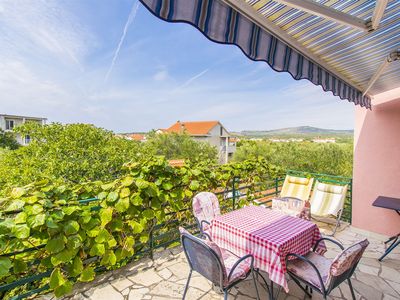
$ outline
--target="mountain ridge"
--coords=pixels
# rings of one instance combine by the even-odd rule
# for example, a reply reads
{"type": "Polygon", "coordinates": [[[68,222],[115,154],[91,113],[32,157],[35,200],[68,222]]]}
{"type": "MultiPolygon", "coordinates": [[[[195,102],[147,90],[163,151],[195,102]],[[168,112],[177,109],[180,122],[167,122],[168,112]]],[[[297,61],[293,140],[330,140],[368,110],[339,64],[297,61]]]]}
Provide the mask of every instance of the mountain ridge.
{"type": "Polygon", "coordinates": [[[354,130],[349,130],[327,129],[309,126],[298,126],[296,127],[289,127],[270,130],[243,130],[239,132],[232,132],[233,134],[237,134],[243,136],[271,136],[286,135],[284,136],[291,135],[289,136],[296,135],[304,136],[311,135],[323,136],[332,135],[339,135],[348,136],[354,134],[354,130]]]}

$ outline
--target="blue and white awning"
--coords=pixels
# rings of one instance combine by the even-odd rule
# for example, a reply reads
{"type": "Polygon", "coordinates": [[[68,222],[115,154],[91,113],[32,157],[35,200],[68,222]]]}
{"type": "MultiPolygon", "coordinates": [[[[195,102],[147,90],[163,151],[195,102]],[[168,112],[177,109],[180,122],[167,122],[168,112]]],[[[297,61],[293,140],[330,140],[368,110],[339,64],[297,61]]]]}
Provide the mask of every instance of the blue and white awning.
{"type": "MultiPolygon", "coordinates": [[[[320,15],[316,16],[309,13],[290,7],[278,2],[297,2],[295,1],[235,0],[140,0],[154,15],[168,22],[182,22],[190,24],[199,29],[206,37],[215,42],[225,44],[236,44],[248,58],[257,61],[265,61],[275,70],[279,72],[289,72],[295,80],[307,79],[316,85],[320,85],[324,91],[330,91],[335,95],[366,108],[371,108],[370,93],[366,93],[364,88],[374,74],[380,63],[398,42],[398,36],[391,30],[399,30],[398,24],[400,7],[400,1],[395,1],[386,8],[387,19],[382,21],[392,25],[392,27],[383,26],[384,33],[380,34],[380,27],[376,30],[361,30],[331,19],[327,20],[320,15]],[[394,45],[389,45],[388,50],[370,59],[362,59],[357,65],[353,64],[363,53],[363,41],[367,39],[366,47],[370,54],[375,36],[382,38],[382,34],[387,37],[394,36],[394,45]],[[346,66],[354,65],[355,72],[346,66]],[[379,64],[377,66],[369,64],[369,61],[379,64]],[[330,54],[329,47],[336,50],[330,54]],[[339,39],[342,34],[345,40],[339,39]],[[356,44],[352,45],[353,39],[356,44]],[[392,22],[397,19],[397,23],[392,22]]],[[[367,0],[362,1],[348,0],[344,6],[343,1],[323,1],[312,4],[322,6],[322,14],[325,7],[343,14],[354,11],[354,15],[347,16],[352,25],[362,27],[364,19],[366,24],[374,12],[374,6],[367,0]]],[[[397,84],[397,79],[400,83],[400,69],[393,67],[386,76],[397,84]]]]}

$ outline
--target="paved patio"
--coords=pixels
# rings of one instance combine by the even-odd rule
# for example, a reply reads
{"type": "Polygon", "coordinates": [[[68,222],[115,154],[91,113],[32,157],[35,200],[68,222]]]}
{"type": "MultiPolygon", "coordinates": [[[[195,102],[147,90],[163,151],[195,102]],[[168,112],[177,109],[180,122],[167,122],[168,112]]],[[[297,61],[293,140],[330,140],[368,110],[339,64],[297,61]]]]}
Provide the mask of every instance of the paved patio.
{"type": "MultiPolygon", "coordinates": [[[[95,281],[87,284],[77,284],[72,295],[63,299],[124,300],[134,300],[149,299],[153,300],[170,299],[181,299],[183,290],[189,270],[184,254],[180,247],[157,252],[153,261],[147,258],[128,265],[121,269],[98,276],[95,281]]],[[[377,259],[384,250],[384,237],[368,233],[370,244],[366,251],[352,280],[355,291],[358,299],[383,299],[387,300],[400,299],[400,252],[398,248],[381,263],[377,259]]],[[[223,299],[223,296],[214,291],[208,281],[196,274],[191,281],[191,285],[186,299],[190,300],[199,299],[205,300],[212,299],[223,299]]],[[[255,292],[251,281],[247,280],[232,290],[229,299],[255,299],[255,292]]],[[[334,237],[345,245],[349,245],[365,237],[363,233],[351,227],[347,227],[334,237]]],[[[289,282],[290,294],[280,293],[279,299],[305,299],[305,295],[293,282],[289,282]]],[[[350,290],[346,283],[332,291],[330,299],[351,299],[350,290]]],[[[328,248],[327,257],[334,257],[337,253],[336,249],[328,248]]],[[[260,287],[261,299],[268,299],[265,287],[260,287]]],[[[53,299],[53,295],[49,294],[41,297],[41,299],[53,299]]],[[[314,293],[313,299],[323,299],[319,294],[314,293]]],[[[321,231],[327,231],[326,227],[322,226],[321,231]]]]}

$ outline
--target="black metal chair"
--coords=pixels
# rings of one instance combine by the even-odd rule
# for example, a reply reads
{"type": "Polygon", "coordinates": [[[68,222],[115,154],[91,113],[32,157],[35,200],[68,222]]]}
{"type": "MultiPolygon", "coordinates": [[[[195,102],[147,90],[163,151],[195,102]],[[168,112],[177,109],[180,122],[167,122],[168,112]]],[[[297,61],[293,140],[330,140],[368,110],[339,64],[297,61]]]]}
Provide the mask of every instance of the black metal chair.
{"type": "Polygon", "coordinates": [[[224,293],[224,299],[226,300],[230,289],[251,275],[257,295],[257,299],[259,300],[259,293],[255,276],[254,259],[252,255],[246,255],[240,258],[226,250],[218,247],[213,241],[203,240],[192,235],[184,229],[180,227],[181,235],[181,240],[184,251],[190,267],[190,272],[184,291],[182,299],[185,299],[193,271],[197,272],[209,280],[224,293]]]}
{"type": "Polygon", "coordinates": [[[287,272],[296,284],[311,298],[311,293],[314,290],[322,294],[324,299],[330,294],[330,292],[342,283],[347,280],[350,288],[353,300],[356,299],[350,279],[354,272],[365,250],[369,243],[367,239],[354,244],[346,249],[344,249],[343,245],[336,241],[328,238],[320,238],[317,242],[311,252],[304,256],[292,253],[287,254],[286,259],[287,272]],[[335,259],[331,260],[315,252],[319,244],[323,240],[332,242],[339,247],[342,251],[335,259]],[[301,283],[305,284],[304,288],[301,283]],[[310,287],[310,293],[308,290],[310,287]]]}

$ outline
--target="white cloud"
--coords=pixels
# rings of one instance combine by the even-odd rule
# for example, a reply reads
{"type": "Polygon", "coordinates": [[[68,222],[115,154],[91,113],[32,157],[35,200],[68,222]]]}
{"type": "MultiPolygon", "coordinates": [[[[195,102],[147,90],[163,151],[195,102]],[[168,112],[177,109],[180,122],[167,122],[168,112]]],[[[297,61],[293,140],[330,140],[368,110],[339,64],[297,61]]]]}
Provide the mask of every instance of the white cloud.
{"type": "Polygon", "coordinates": [[[157,72],[156,72],[153,77],[154,80],[157,81],[164,81],[169,78],[169,75],[167,70],[161,70],[157,72]]]}
{"type": "Polygon", "coordinates": [[[34,1],[12,0],[6,0],[1,3],[2,7],[0,11],[0,59],[11,57],[21,56],[39,59],[54,59],[65,64],[73,64],[82,69],[82,63],[81,61],[88,52],[89,46],[94,43],[94,39],[89,33],[85,31],[84,27],[73,15],[69,14],[67,10],[61,7],[54,1],[50,1],[38,0],[34,1]]]}

